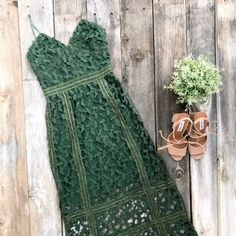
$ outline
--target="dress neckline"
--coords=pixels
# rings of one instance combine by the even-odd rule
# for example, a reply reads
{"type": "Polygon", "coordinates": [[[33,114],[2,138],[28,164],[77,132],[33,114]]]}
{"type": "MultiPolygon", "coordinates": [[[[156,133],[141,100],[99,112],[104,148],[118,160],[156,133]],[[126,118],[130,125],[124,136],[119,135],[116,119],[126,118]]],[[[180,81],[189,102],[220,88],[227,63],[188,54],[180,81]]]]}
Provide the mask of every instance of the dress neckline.
{"type": "Polygon", "coordinates": [[[85,19],[81,19],[76,25],[74,30],[71,35],[67,44],[55,38],[55,36],[51,36],[43,32],[41,32],[37,35],[35,39],[32,43],[32,47],[33,45],[37,40],[38,42],[38,38],[42,37],[42,36],[54,41],[64,47],[68,47],[70,44],[71,39],[75,33],[80,27],[82,23],[87,22],[91,22],[85,19]]]}
{"type": "Polygon", "coordinates": [[[55,36],[51,36],[43,32],[40,32],[35,38],[32,42],[31,45],[28,50],[29,51],[33,48],[36,43],[38,42],[39,38],[43,37],[53,41],[57,43],[57,44],[62,46],[63,48],[67,48],[71,46],[71,41],[76,32],[77,32],[84,22],[85,23],[89,23],[91,25],[98,26],[102,28],[104,28],[103,27],[94,22],[91,21],[86,19],[82,19],[76,24],[75,28],[72,33],[67,44],[55,38],[55,36]]]}

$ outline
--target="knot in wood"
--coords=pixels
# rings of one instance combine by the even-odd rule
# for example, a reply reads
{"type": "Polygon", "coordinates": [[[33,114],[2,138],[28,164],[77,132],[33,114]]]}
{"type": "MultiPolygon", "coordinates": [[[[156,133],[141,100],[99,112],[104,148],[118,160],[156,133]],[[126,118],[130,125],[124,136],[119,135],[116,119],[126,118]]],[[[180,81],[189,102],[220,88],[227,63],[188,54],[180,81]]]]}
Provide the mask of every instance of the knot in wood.
{"type": "Polygon", "coordinates": [[[16,7],[18,7],[18,0],[14,0],[11,2],[11,6],[12,5],[16,7]]]}
{"type": "Polygon", "coordinates": [[[123,36],[122,37],[122,41],[127,43],[129,41],[129,37],[125,35],[123,36]]]}
{"type": "Polygon", "coordinates": [[[145,57],[145,56],[144,52],[140,49],[133,49],[131,52],[131,58],[137,61],[140,61],[144,59],[145,57]]]}

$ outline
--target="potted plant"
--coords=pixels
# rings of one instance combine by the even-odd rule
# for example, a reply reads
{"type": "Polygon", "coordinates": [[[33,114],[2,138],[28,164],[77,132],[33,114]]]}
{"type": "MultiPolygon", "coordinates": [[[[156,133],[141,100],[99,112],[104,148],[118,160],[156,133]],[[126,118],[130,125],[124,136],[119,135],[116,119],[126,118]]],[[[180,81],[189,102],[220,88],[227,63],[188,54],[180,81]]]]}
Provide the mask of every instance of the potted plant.
{"type": "Polygon", "coordinates": [[[191,157],[197,160],[201,159],[204,155],[207,149],[208,131],[210,124],[207,112],[198,110],[202,110],[202,105],[208,102],[211,95],[220,91],[222,84],[222,78],[219,71],[213,63],[211,63],[208,56],[201,55],[196,58],[190,55],[179,60],[176,60],[174,66],[174,71],[171,82],[166,88],[174,92],[177,96],[177,103],[185,104],[187,112],[181,113],[175,113],[172,118],[173,125],[172,126],[173,129],[166,139],[160,131],[162,137],[167,141],[167,145],[166,145],[157,149],[160,150],[167,148],[169,153],[175,161],[179,161],[183,159],[188,149],[188,151],[191,157]]]}
{"type": "Polygon", "coordinates": [[[201,55],[195,58],[191,55],[183,58],[175,61],[174,67],[174,71],[171,82],[166,88],[174,92],[178,96],[177,103],[181,103],[186,105],[186,110],[189,112],[193,110],[194,105],[207,103],[211,95],[218,92],[221,88],[222,84],[222,78],[219,71],[213,63],[211,63],[209,57],[204,55],[201,55]]]}

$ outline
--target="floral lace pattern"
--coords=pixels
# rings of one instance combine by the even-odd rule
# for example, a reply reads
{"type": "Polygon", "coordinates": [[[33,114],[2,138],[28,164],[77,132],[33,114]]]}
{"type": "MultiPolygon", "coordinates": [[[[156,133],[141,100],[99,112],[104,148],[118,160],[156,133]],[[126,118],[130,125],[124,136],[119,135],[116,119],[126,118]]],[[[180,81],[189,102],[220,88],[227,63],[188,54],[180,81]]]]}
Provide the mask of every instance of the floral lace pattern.
{"type": "Polygon", "coordinates": [[[157,153],[151,138],[144,126],[143,122],[126,90],[122,86],[112,70],[105,29],[95,23],[85,20],[81,20],[75,29],[67,45],[43,33],[39,34],[28,50],[27,57],[47,98],[46,116],[50,163],[59,194],[60,207],[68,236],[83,235],[117,235],[152,236],[197,235],[189,220],[183,200],[161,157],[157,153]]]}

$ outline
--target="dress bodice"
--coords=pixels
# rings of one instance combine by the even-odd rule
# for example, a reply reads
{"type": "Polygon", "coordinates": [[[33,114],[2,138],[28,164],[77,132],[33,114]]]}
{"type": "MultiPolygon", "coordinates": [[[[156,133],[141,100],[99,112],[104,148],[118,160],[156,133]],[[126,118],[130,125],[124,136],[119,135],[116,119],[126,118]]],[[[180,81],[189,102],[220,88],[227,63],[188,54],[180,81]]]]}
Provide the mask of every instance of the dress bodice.
{"type": "Polygon", "coordinates": [[[83,19],[77,24],[77,25],[67,45],[44,33],[40,33],[33,42],[28,51],[27,56],[32,68],[35,73],[42,88],[45,89],[84,75],[92,73],[103,68],[111,63],[106,33],[105,29],[101,26],[93,22],[83,19]]]}

